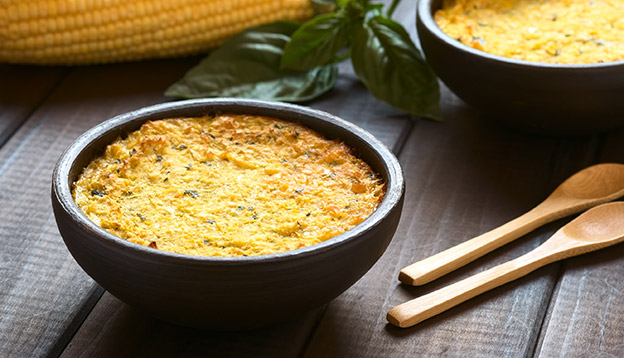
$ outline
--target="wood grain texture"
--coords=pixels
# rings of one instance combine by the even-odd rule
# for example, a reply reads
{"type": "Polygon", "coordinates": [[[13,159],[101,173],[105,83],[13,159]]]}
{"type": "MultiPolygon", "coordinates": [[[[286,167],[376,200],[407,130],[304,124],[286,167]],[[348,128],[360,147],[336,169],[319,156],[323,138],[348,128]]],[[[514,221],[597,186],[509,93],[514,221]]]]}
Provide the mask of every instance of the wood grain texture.
{"type": "Polygon", "coordinates": [[[0,65],[0,145],[2,145],[28,117],[34,110],[49,94],[53,89],[64,77],[68,70],[64,68],[47,68],[1,64],[0,65]]]}
{"type": "MultiPolygon", "coordinates": [[[[546,320],[540,334],[535,356],[542,357],[564,356],[568,357],[624,357],[624,280],[620,279],[624,276],[624,243],[613,247],[568,260],[562,270],[562,275],[549,306],[546,320]]],[[[597,162],[611,162],[624,163],[624,129],[602,135],[604,140],[600,147],[601,151],[596,156],[597,162]]]]}
{"type": "Polygon", "coordinates": [[[56,229],[50,203],[50,181],[54,164],[61,152],[84,130],[114,115],[142,106],[164,100],[162,90],[182,74],[189,63],[178,61],[73,69],[63,82],[37,109],[0,150],[0,215],[3,219],[0,228],[2,247],[0,254],[0,306],[2,310],[0,317],[0,350],[3,356],[16,356],[33,357],[58,354],[102,292],[71,258],[56,229]]]}
{"type": "Polygon", "coordinates": [[[106,292],[102,299],[60,357],[122,357],[126,356],[139,357],[204,357],[208,356],[231,357],[295,357],[300,355],[309,335],[322,311],[322,308],[299,317],[295,317],[290,321],[268,328],[235,332],[202,330],[182,327],[159,321],[136,311],[106,292]]]}
{"type": "Polygon", "coordinates": [[[563,274],[548,312],[548,319],[542,331],[536,354],[539,357],[624,357],[624,286],[621,279],[624,274],[624,246],[621,244],[614,247],[569,260],[564,267],[563,274]]]}

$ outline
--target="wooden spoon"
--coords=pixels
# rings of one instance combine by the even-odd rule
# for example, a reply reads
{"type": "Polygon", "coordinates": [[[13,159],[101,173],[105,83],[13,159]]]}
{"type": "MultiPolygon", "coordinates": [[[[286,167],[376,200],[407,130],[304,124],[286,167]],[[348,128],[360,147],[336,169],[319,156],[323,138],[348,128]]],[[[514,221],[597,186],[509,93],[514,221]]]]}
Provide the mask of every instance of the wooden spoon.
{"type": "Polygon", "coordinates": [[[566,258],[582,254],[612,245],[624,241],[624,201],[606,204],[590,209],[560,229],[548,240],[532,251],[520,257],[423,296],[394,307],[387,314],[388,321],[393,325],[404,328],[411,326],[459,304],[482,293],[523,276],[547,264],[566,258]]]}
{"type": "Polygon", "coordinates": [[[399,275],[399,280],[405,284],[414,285],[421,285],[429,282],[466,264],[484,255],[549,222],[580,212],[597,205],[614,200],[624,195],[624,165],[607,163],[588,167],[576,173],[565,181],[546,199],[542,203],[523,215],[495,229],[420,261],[403,268],[399,275]]]}

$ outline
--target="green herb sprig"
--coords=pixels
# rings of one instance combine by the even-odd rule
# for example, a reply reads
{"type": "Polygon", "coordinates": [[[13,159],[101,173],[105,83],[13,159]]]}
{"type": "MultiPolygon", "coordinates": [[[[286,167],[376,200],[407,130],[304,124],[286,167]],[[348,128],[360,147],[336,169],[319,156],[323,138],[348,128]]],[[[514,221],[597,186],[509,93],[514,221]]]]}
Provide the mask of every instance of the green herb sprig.
{"type": "Polygon", "coordinates": [[[374,97],[410,114],[437,120],[441,119],[439,104],[439,87],[436,77],[403,27],[390,18],[400,0],[394,0],[384,13],[384,5],[367,0],[313,0],[315,6],[329,11],[301,24],[293,22],[281,21],[249,28],[229,39],[167,89],[164,95],[179,98],[222,97],[242,97],[291,102],[299,102],[311,100],[332,89],[338,77],[338,63],[350,58],[356,74],[374,97]]]}

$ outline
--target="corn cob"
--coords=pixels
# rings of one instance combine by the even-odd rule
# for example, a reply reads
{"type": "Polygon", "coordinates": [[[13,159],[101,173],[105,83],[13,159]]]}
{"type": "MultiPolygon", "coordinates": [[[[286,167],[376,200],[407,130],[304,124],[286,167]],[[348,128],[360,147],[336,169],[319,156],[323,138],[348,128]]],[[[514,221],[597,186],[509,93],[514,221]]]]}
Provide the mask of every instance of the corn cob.
{"type": "Polygon", "coordinates": [[[230,36],[248,27],[277,20],[290,20],[301,21],[313,16],[313,11],[309,0],[180,0],[173,1],[159,0],[0,0],[0,62],[39,64],[60,64],[65,65],[103,63],[178,56],[204,52],[216,47],[230,36]]]}

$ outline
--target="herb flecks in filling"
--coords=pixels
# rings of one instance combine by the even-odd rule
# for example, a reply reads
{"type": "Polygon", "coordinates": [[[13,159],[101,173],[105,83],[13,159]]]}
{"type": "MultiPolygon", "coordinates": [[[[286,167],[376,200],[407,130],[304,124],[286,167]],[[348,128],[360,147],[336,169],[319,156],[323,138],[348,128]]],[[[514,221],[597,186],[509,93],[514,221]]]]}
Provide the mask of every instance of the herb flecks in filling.
{"type": "Polygon", "coordinates": [[[624,60],[624,7],[619,1],[597,0],[539,0],[535,1],[517,0],[444,0],[441,9],[435,13],[435,20],[439,27],[449,36],[471,47],[493,54],[516,59],[536,62],[568,64],[595,63],[624,60]]]}
{"type": "Polygon", "coordinates": [[[374,211],[384,195],[384,184],[366,163],[355,156],[351,149],[341,141],[328,139],[301,125],[265,117],[236,115],[220,115],[215,117],[177,118],[146,122],[139,130],[117,140],[106,148],[103,156],[94,159],[85,169],[74,185],[73,195],[76,202],[91,220],[117,236],[145,246],[184,254],[210,256],[244,256],[268,254],[309,246],[343,233],[364,220],[374,211]]]}

